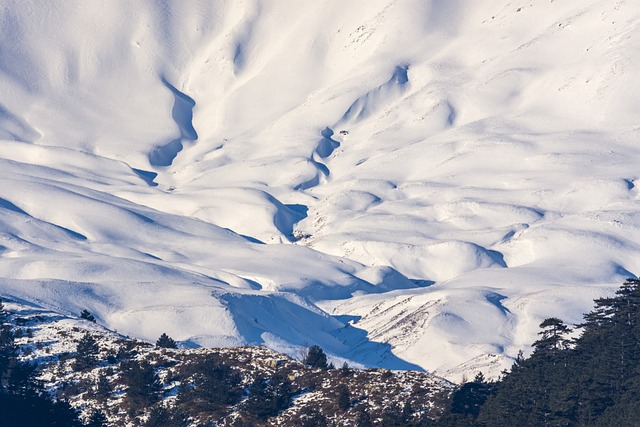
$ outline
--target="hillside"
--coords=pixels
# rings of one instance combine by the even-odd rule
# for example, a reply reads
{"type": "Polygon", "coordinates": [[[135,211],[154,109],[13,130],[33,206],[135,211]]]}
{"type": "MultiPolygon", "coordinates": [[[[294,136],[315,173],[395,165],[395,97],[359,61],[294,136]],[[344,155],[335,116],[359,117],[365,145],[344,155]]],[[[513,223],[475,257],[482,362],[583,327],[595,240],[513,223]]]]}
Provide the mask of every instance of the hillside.
{"type": "Polygon", "coordinates": [[[640,5],[625,0],[549,1],[526,4],[509,0],[451,1],[386,0],[338,2],[194,1],[0,0],[0,273],[1,297],[67,316],[89,309],[107,328],[151,342],[166,332],[187,348],[261,345],[293,355],[309,344],[319,344],[338,365],[429,370],[455,382],[480,370],[493,378],[533,341],[541,319],[554,316],[577,324],[595,297],[611,294],[619,282],[640,272],[640,222],[637,184],[639,75],[640,5]]]}
{"type": "MultiPolygon", "coordinates": [[[[377,369],[360,370],[344,365],[340,367],[314,367],[263,347],[239,347],[223,349],[183,349],[163,348],[130,339],[86,320],[68,317],[14,302],[6,302],[0,307],[16,337],[17,353],[22,363],[38,364],[35,375],[48,396],[59,401],[68,402],[87,426],[93,426],[89,421],[96,411],[104,416],[103,426],[202,426],[215,425],[236,426],[358,426],[363,415],[378,425],[390,425],[384,420],[401,415],[417,425],[438,418],[444,413],[447,399],[455,388],[450,382],[426,373],[377,369]],[[163,422],[151,421],[161,410],[177,415],[185,422],[173,424],[167,416],[163,422]]],[[[11,396],[26,399],[31,395],[14,386],[17,368],[13,367],[8,374],[9,381],[0,388],[0,408],[11,396]]],[[[16,413],[15,409],[2,417],[8,426],[38,425],[61,425],[44,416],[30,423],[23,420],[28,414],[16,413]]],[[[0,374],[4,379],[6,373],[0,360],[0,374]]],[[[0,359],[6,348],[3,341],[0,345],[0,359]]]]}

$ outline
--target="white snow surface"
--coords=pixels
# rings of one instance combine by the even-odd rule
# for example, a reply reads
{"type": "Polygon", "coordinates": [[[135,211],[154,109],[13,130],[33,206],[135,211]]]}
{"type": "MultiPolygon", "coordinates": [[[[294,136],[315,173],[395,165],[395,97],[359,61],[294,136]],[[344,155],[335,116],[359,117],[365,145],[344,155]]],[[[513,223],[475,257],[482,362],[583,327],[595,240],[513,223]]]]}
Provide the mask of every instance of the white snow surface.
{"type": "Polygon", "coordinates": [[[640,2],[628,0],[549,0],[525,3],[508,0],[330,0],[320,1],[0,0],[0,277],[0,295],[71,315],[87,308],[107,327],[153,342],[164,331],[187,346],[229,346],[261,343],[293,354],[302,344],[318,344],[334,356],[367,366],[426,369],[456,381],[480,369],[494,377],[536,338],[537,324],[553,315],[577,323],[596,297],[610,294],[624,279],[640,271],[640,213],[637,189],[640,129],[640,2]]]}

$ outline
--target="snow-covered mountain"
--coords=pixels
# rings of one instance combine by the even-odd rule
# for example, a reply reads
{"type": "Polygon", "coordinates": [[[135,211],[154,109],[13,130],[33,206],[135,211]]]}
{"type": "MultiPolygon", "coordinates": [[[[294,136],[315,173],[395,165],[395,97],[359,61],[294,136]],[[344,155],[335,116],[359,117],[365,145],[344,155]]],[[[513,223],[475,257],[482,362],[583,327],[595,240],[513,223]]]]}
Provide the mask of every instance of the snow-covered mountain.
{"type": "Polygon", "coordinates": [[[552,315],[577,323],[594,298],[608,293],[626,277],[640,272],[640,206],[636,182],[639,178],[640,3],[621,0],[516,2],[509,0],[226,1],[0,0],[0,294],[66,314],[88,309],[108,328],[153,341],[164,331],[187,346],[261,344],[293,354],[305,343],[318,344],[335,357],[368,366],[427,369],[454,380],[479,369],[494,376],[535,339],[538,322],[552,315]]]}

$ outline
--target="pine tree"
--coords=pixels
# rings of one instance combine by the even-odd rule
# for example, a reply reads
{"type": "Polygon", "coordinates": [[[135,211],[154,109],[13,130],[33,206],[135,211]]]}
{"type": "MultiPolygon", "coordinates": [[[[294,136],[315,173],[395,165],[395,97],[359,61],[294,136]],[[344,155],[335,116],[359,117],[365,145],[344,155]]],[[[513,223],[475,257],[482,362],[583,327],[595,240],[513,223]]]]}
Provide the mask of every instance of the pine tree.
{"type": "Polygon", "coordinates": [[[223,410],[227,406],[238,403],[242,399],[241,379],[239,374],[229,366],[221,362],[218,358],[211,355],[207,355],[197,362],[182,368],[179,373],[179,378],[182,383],[177,398],[179,406],[192,413],[204,412],[211,413],[216,413],[223,410]]]}
{"type": "Polygon", "coordinates": [[[339,408],[343,410],[348,409],[351,405],[351,396],[348,388],[346,384],[339,384],[335,391],[337,391],[336,396],[336,402],[339,408]]]}
{"type": "Polygon", "coordinates": [[[304,364],[313,368],[328,369],[327,357],[324,351],[319,346],[315,345],[309,348],[303,362],[304,364]]]}
{"type": "Polygon", "coordinates": [[[381,418],[382,418],[381,424],[387,427],[405,427],[407,424],[404,419],[402,411],[398,406],[394,404],[390,404],[384,408],[381,418]]]}
{"type": "Polygon", "coordinates": [[[409,400],[408,400],[404,403],[401,414],[403,422],[407,424],[407,425],[411,424],[411,423],[413,416],[414,411],[409,400]]]}
{"type": "Polygon", "coordinates": [[[167,348],[176,349],[177,347],[177,343],[170,337],[165,333],[163,333],[159,338],[156,343],[156,347],[167,348]]]}
{"type": "Polygon", "coordinates": [[[310,406],[305,406],[301,411],[300,420],[299,418],[298,425],[301,427],[327,427],[328,423],[327,417],[322,414],[317,408],[310,406]]]}
{"type": "Polygon", "coordinates": [[[81,371],[92,368],[96,365],[97,359],[100,349],[96,340],[89,333],[85,333],[78,343],[76,351],[76,360],[74,366],[75,370],[81,371]]]}
{"type": "Polygon", "coordinates": [[[269,379],[257,378],[252,383],[249,388],[249,396],[245,403],[244,408],[247,413],[260,419],[264,419],[278,414],[281,410],[286,409],[289,405],[291,394],[291,383],[285,375],[279,372],[275,372],[269,379]]]}
{"type": "Polygon", "coordinates": [[[35,377],[37,366],[19,361],[17,354],[17,348],[13,340],[14,334],[8,321],[9,316],[0,300],[0,420],[0,425],[10,427],[55,426],[78,427],[82,425],[79,420],[76,412],[64,401],[53,402],[48,397],[40,382],[35,377]]]}
{"type": "Polygon", "coordinates": [[[578,394],[580,402],[577,411],[579,418],[593,422],[610,408],[613,410],[618,401],[622,402],[636,390],[632,384],[639,374],[637,366],[640,366],[640,281],[636,279],[629,279],[616,291],[615,296],[595,300],[595,309],[585,316],[583,335],[576,341],[576,353],[582,367],[581,371],[586,373],[581,376],[583,383],[578,394]]]}
{"type": "Polygon", "coordinates": [[[88,310],[85,309],[84,308],[80,314],[80,318],[91,322],[96,323],[96,319],[95,318],[88,310]]]}
{"type": "Polygon", "coordinates": [[[150,411],[148,419],[143,425],[145,427],[187,427],[190,423],[186,414],[178,409],[172,407],[168,408],[160,404],[161,405],[156,406],[150,411]]]}
{"type": "Polygon", "coordinates": [[[340,371],[343,377],[345,377],[351,374],[352,371],[350,367],[346,361],[345,361],[340,369],[340,371]]]}
{"type": "Polygon", "coordinates": [[[468,382],[463,385],[453,394],[451,402],[451,413],[472,417],[474,420],[478,415],[482,406],[487,400],[491,394],[496,390],[492,383],[487,383],[483,375],[480,371],[472,382],[468,382]]]}
{"type": "Polygon", "coordinates": [[[544,320],[540,325],[543,330],[538,334],[542,337],[534,343],[535,351],[540,352],[551,353],[560,350],[564,350],[568,348],[568,341],[565,337],[572,330],[567,326],[566,326],[562,320],[552,317],[544,320]]]}
{"type": "Polygon", "coordinates": [[[17,347],[14,342],[14,334],[11,326],[9,323],[9,315],[5,308],[1,299],[0,300],[0,392],[3,389],[9,376],[11,370],[17,362],[17,347]]]}
{"type": "Polygon", "coordinates": [[[108,380],[107,375],[103,372],[101,372],[96,380],[94,390],[94,395],[99,402],[105,402],[110,396],[112,392],[112,387],[108,380]]]}
{"type": "Polygon", "coordinates": [[[369,414],[365,406],[360,406],[358,412],[358,414],[356,418],[356,427],[371,427],[373,426],[370,415],[369,414]]]}
{"type": "Polygon", "coordinates": [[[21,362],[16,359],[13,362],[7,381],[7,391],[12,394],[20,396],[30,396],[41,393],[42,386],[41,382],[36,379],[36,365],[26,362],[21,362]]]}
{"type": "Polygon", "coordinates": [[[89,417],[88,422],[84,425],[87,427],[107,427],[108,423],[107,418],[103,412],[99,410],[94,410],[89,417]]]}
{"type": "Polygon", "coordinates": [[[29,427],[40,426],[81,427],[84,425],[79,421],[77,413],[65,402],[60,401],[54,402],[43,395],[35,394],[28,396],[19,396],[6,393],[0,393],[0,425],[8,427],[29,427]]]}
{"type": "Polygon", "coordinates": [[[161,389],[161,385],[159,379],[152,366],[146,361],[139,362],[135,360],[122,362],[121,366],[122,370],[122,377],[127,387],[125,401],[131,415],[140,410],[151,406],[159,400],[159,393],[161,389]]]}

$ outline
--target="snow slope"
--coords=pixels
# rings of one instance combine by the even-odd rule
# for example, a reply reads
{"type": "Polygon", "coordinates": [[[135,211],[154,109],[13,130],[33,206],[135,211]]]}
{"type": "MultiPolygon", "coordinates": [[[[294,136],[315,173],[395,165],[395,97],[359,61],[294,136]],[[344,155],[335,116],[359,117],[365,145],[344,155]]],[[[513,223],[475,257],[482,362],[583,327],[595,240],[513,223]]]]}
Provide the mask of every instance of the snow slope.
{"type": "Polygon", "coordinates": [[[318,343],[333,355],[366,365],[433,370],[455,380],[480,368],[494,376],[534,339],[539,321],[553,315],[577,323],[592,301],[639,271],[640,214],[637,187],[640,82],[640,5],[627,0],[549,1],[527,4],[507,0],[455,1],[159,1],[0,1],[0,276],[0,293],[67,314],[89,308],[105,326],[152,341],[164,331],[187,345],[263,344],[293,353],[304,343],[318,343]]]}

